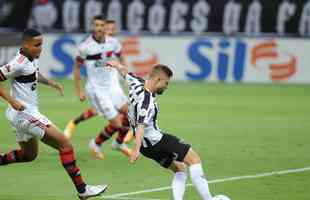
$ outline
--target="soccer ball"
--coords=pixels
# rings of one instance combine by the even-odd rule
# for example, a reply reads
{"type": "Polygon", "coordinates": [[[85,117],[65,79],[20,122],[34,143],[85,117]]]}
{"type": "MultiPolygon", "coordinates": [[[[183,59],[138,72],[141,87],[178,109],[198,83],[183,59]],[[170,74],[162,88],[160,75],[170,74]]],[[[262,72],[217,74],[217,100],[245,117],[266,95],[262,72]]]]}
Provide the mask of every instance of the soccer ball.
{"type": "Polygon", "coordinates": [[[212,200],[230,200],[230,198],[224,195],[217,195],[213,197],[212,200]]]}

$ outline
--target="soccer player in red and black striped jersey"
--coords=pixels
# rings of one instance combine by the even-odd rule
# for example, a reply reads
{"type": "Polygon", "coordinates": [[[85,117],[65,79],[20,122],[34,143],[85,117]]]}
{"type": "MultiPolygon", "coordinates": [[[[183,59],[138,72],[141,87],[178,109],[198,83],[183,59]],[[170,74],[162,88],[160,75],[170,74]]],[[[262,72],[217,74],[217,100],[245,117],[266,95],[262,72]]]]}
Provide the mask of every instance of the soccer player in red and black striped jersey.
{"type": "Polygon", "coordinates": [[[63,87],[59,84],[51,80],[47,79],[40,73],[38,65],[38,59],[42,51],[43,37],[41,33],[33,29],[28,29],[24,31],[22,38],[22,46],[19,52],[14,59],[4,66],[0,67],[0,81],[11,80],[11,96],[0,83],[0,96],[10,104],[5,115],[15,130],[16,135],[20,148],[4,154],[0,154],[0,166],[24,162],[30,162],[36,159],[38,152],[38,140],[53,148],[59,152],[60,161],[70,177],[77,190],[79,198],[83,200],[94,196],[98,196],[106,190],[107,186],[105,185],[92,186],[86,184],[82,176],[76,161],[73,147],[69,140],[61,133],[55,125],[39,112],[37,94],[37,84],[41,83],[56,89],[63,95],[63,87]]]}
{"type": "MultiPolygon", "coordinates": [[[[120,58],[121,52],[121,45],[116,38],[106,35],[105,30],[106,20],[100,15],[94,17],[92,23],[93,33],[78,45],[78,50],[74,67],[74,78],[77,94],[80,100],[83,101],[88,97],[93,107],[85,112],[75,119],[70,121],[64,130],[66,137],[71,138],[74,132],[76,125],[82,121],[90,118],[98,113],[100,115],[105,117],[109,121],[107,126],[98,134],[96,138],[92,139],[89,144],[90,147],[94,156],[99,159],[104,159],[104,156],[101,150],[101,145],[109,139],[115,132],[119,132],[117,138],[113,141],[112,146],[114,150],[119,150],[126,155],[129,156],[131,151],[124,142],[124,140],[129,129],[129,125],[127,117],[128,103],[127,98],[122,89],[118,80],[116,80],[118,74],[117,70],[105,66],[106,61],[113,57],[120,58]],[[80,84],[80,67],[85,66],[87,73],[85,89],[86,95],[80,84]]],[[[113,35],[116,33],[109,33],[113,35]]]]}

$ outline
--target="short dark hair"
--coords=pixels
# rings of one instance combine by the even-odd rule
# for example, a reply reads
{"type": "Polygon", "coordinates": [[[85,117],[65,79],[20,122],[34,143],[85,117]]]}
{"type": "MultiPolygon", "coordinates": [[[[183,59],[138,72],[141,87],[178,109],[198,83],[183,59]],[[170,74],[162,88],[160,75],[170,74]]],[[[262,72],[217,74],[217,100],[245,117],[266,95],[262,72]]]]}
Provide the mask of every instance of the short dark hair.
{"type": "Polygon", "coordinates": [[[42,35],[42,33],[34,29],[25,29],[22,35],[22,41],[25,41],[41,35],[42,35]]]}
{"type": "Polygon", "coordinates": [[[173,72],[172,71],[168,66],[161,64],[156,64],[153,68],[152,72],[151,72],[150,76],[153,76],[159,72],[162,72],[170,78],[173,76],[173,72]]]}
{"type": "Polygon", "coordinates": [[[92,20],[92,21],[96,20],[100,20],[105,21],[105,17],[102,15],[95,15],[92,20]]]}
{"type": "Polygon", "coordinates": [[[115,20],[106,20],[105,23],[108,24],[115,24],[116,23],[115,20]]]}

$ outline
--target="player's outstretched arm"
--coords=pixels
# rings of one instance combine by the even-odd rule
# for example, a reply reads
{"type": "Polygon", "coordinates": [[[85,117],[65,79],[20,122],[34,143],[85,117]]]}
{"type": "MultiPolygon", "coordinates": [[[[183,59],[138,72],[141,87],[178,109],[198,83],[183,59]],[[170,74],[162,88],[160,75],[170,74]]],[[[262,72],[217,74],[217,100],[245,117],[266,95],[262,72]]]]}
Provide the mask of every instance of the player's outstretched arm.
{"type": "Polygon", "coordinates": [[[26,108],[25,107],[23,104],[16,100],[6,92],[6,90],[0,81],[0,96],[12,106],[15,110],[22,111],[26,108]]]}
{"type": "Polygon", "coordinates": [[[126,76],[128,73],[128,67],[123,65],[118,61],[109,61],[108,60],[107,65],[111,67],[116,68],[123,77],[127,77],[126,76]]]}
{"type": "Polygon", "coordinates": [[[126,61],[123,55],[121,54],[120,54],[116,56],[118,60],[122,65],[127,66],[126,61]]]}
{"type": "Polygon", "coordinates": [[[49,86],[56,89],[57,90],[58,90],[62,97],[64,94],[64,89],[62,85],[52,80],[45,78],[39,71],[38,76],[38,82],[49,86]]]}
{"type": "Polygon", "coordinates": [[[74,81],[75,85],[76,93],[78,96],[80,100],[80,101],[84,101],[86,98],[84,91],[81,87],[81,83],[80,82],[81,78],[80,74],[80,70],[82,63],[80,61],[76,60],[74,65],[73,74],[74,81]]]}
{"type": "Polygon", "coordinates": [[[141,147],[144,134],[144,126],[143,124],[139,124],[136,131],[135,136],[135,145],[130,157],[130,162],[133,163],[138,160],[138,159],[140,155],[140,149],[141,147]]]}

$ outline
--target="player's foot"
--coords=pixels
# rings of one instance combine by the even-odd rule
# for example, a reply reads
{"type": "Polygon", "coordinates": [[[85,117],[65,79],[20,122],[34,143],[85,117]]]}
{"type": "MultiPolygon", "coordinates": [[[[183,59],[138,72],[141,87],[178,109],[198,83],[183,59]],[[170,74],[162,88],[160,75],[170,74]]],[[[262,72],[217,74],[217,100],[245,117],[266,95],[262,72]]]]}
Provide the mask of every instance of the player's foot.
{"type": "Polygon", "coordinates": [[[64,135],[69,139],[71,139],[73,136],[75,132],[76,125],[73,120],[70,120],[68,124],[66,126],[64,131],[64,135]]]}
{"type": "Polygon", "coordinates": [[[130,157],[132,150],[129,148],[128,147],[125,143],[120,144],[116,141],[115,140],[113,141],[111,146],[113,150],[117,150],[120,151],[125,155],[129,157],[130,157]]]}
{"type": "Polygon", "coordinates": [[[105,192],[106,191],[108,186],[106,185],[98,185],[96,186],[86,185],[86,191],[83,193],[79,193],[78,196],[80,200],[85,200],[89,198],[98,196],[105,192]]]}
{"type": "Polygon", "coordinates": [[[133,131],[129,130],[126,135],[124,139],[124,142],[127,143],[128,143],[132,140],[133,136],[133,131]]]}
{"type": "Polygon", "coordinates": [[[95,158],[102,160],[104,159],[104,156],[102,152],[101,151],[100,146],[95,143],[95,139],[92,139],[89,143],[89,148],[90,148],[92,153],[95,158]]]}

